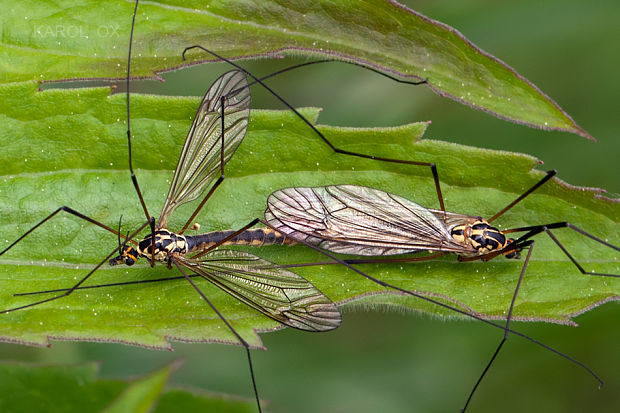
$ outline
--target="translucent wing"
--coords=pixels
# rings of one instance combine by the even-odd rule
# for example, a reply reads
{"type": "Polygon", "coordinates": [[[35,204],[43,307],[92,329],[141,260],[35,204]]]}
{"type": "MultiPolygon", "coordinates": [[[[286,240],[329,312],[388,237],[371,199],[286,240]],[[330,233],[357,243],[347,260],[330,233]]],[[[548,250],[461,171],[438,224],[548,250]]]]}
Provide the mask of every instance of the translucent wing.
{"type": "Polygon", "coordinates": [[[440,220],[444,222],[445,226],[450,229],[457,225],[470,224],[483,220],[482,216],[477,216],[455,213],[444,211],[432,209],[427,209],[432,213],[440,220]]]}
{"type": "Polygon", "coordinates": [[[267,316],[285,325],[307,331],[328,331],[341,325],[341,315],[335,304],[308,281],[299,275],[251,254],[234,250],[217,250],[195,259],[182,256],[174,257],[180,264],[200,275],[237,299],[267,316]]]}
{"type": "Polygon", "coordinates": [[[195,199],[200,196],[206,186],[212,182],[215,174],[220,170],[222,144],[221,140],[222,132],[222,107],[221,96],[227,96],[223,110],[225,123],[224,128],[224,162],[228,162],[245,136],[248,124],[251,98],[245,73],[238,71],[231,71],[219,77],[212,85],[204,96],[188,134],[175,171],[168,194],[159,219],[158,228],[167,228],[168,218],[177,206],[195,199]]]}
{"type": "Polygon", "coordinates": [[[277,191],[270,195],[265,216],[268,223],[288,237],[304,241],[333,252],[348,254],[377,256],[410,253],[425,250],[444,251],[466,253],[470,252],[467,248],[453,241],[448,228],[433,212],[407,199],[383,191],[361,186],[341,185],[312,188],[288,188],[277,191]]]}

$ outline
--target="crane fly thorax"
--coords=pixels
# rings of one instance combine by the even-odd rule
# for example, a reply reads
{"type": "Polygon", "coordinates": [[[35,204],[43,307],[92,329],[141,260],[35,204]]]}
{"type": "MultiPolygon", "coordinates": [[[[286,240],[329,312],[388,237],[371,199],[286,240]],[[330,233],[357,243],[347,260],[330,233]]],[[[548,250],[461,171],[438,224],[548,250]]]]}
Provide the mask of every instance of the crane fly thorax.
{"type": "Polygon", "coordinates": [[[154,253],[153,252],[153,235],[150,234],[138,243],[137,248],[127,245],[119,247],[119,255],[109,261],[110,265],[124,264],[130,266],[134,264],[140,257],[144,257],[150,259],[153,254],[155,261],[167,262],[174,253],[185,254],[189,251],[186,236],[176,234],[164,229],[155,232],[154,253]]]}
{"type": "Polygon", "coordinates": [[[451,235],[456,242],[462,245],[471,246],[481,255],[500,250],[506,247],[510,242],[502,232],[498,229],[489,225],[486,221],[482,220],[471,223],[463,224],[454,226],[451,231],[451,235]]]}
{"type": "Polygon", "coordinates": [[[185,236],[176,234],[164,229],[155,232],[154,237],[154,244],[152,234],[147,235],[143,240],[139,242],[137,250],[139,255],[149,259],[153,256],[156,261],[167,261],[174,253],[185,254],[188,252],[188,248],[187,241],[185,236]]]}

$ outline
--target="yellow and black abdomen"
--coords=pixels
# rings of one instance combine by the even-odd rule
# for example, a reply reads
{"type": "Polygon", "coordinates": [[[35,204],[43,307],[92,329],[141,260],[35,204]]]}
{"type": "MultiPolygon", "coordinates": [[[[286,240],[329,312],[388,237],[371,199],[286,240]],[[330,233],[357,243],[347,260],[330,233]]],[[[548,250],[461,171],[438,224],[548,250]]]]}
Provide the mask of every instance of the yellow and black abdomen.
{"type": "Polygon", "coordinates": [[[189,252],[201,251],[220,243],[220,245],[245,245],[259,247],[265,245],[286,245],[295,244],[294,240],[288,239],[281,233],[270,228],[257,228],[244,231],[222,243],[222,241],[234,234],[234,230],[220,231],[216,231],[204,234],[191,236],[186,236],[186,239],[189,252]]]}

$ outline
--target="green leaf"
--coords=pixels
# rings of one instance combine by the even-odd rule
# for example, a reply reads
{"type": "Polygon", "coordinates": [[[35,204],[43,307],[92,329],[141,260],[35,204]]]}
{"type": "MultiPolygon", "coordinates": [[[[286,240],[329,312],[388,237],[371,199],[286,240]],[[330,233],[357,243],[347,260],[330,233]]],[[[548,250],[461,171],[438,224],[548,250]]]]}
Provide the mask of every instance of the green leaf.
{"type": "Polygon", "coordinates": [[[174,368],[171,364],[127,386],[119,397],[102,412],[107,413],[124,413],[128,412],[137,413],[145,413],[151,411],[160,396],[167,381],[174,368]]]}
{"type": "MultiPolygon", "coordinates": [[[[232,0],[209,2],[166,1],[141,3],[137,17],[132,66],[132,76],[153,76],[155,72],[173,69],[188,63],[181,61],[181,52],[185,47],[198,44],[211,49],[229,58],[286,55],[336,59],[353,62],[412,79],[427,79],[432,90],[436,93],[510,121],[542,129],[568,131],[592,139],[590,135],[580,127],[549,97],[503,62],[476,47],[455,29],[421,15],[397,3],[380,0],[370,0],[362,3],[344,0],[332,1],[252,1],[232,0]]],[[[34,80],[44,81],[79,78],[121,78],[125,76],[127,50],[133,3],[118,1],[104,6],[99,2],[83,0],[47,3],[28,1],[7,4],[3,9],[1,54],[3,58],[0,83],[34,80]]],[[[212,59],[203,53],[188,54],[189,63],[212,59]]]]}
{"type": "MultiPolygon", "coordinates": [[[[0,165],[0,243],[7,245],[62,204],[115,228],[122,214],[123,231],[132,231],[145,221],[127,169],[123,95],[108,96],[108,89],[52,90],[36,93],[36,83],[1,86],[3,161],[0,165]]],[[[239,228],[262,214],[268,194],[283,187],[340,184],[366,185],[402,195],[424,206],[437,207],[437,199],[429,168],[385,163],[335,154],[288,111],[253,111],[247,137],[225,170],[227,178],[197,218],[203,231],[239,228]]],[[[71,296],[25,310],[1,314],[0,337],[7,341],[46,345],[49,339],[112,341],[157,348],[170,348],[169,340],[237,342],[188,284],[182,280],[75,292],[71,296]]],[[[436,141],[416,140],[425,132],[425,122],[392,128],[360,129],[321,127],[330,140],[342,148],[386,157],[436,162],[448,210],[490,217],[541,178],[536,159],[526,155],[479,149],[436,141]]],[[[70,287],[117,246],[116,236],[62,211],[0,258],[0,303],[6,309],[33,302],[34,297],[12,297],[13,293],[70,287]]],[[[501,258],[488,262],[462,263],[452,256],[424,263],[360,265],[360,269],[387,282],[454,300],[490,318],[501,318],[508,307],[523,262],[501,258]]],[[[618,300],[620,280],[582,275],[547,236],[539,235],[515,309],[515,319],[569,323],[572,316],[610,300],[618,300]]],[[[132,101],[134,163],[147,206],[155,217],[161,207],[198,99],[135,95],[132,101]]],[[[620,211],[617,202],[602,197],[601,190],[571,187],[555,178],[494,223],[504,228],[567,221],[616,245],[620,244],[618,222],[620,211]]],[[[453,315],[413,298],[396,295],[342,267],[333,265],[295,269],[331,298],[350,307],[418,310],[449,316],[453,315]]],[[[233,325],[254,347],[262,345],[255,331],[279,328],[277,324],[204,281],[198,284],[233,325]]],[[[554,232],[586,270],[620,274],[617,253],[565,228],[554,232]]],[[[89,285],[178,275],[161,265],[152,269],[144,261],[131,268],[102,266],[89,281],[89,285]]],[[[326,257],[302,247],[273,246],[246,250],[278,264],[325,261],[326,257]]],[[[179,229],[196,206],[186,204],[173,213],[169,229],[179,229]]],[[[306,116],[315,120],[319,112],[315,109],[303,109],[306,116]]]]}
{"type": "Polygon", "coordinates": [[[96,363],[70,366],[40,366],[34,365],[1,363],[0,371],[0,410],[7,412],[23,412],[27,411],[50,412],[68,412],[100,411],[108,404],[110,400],[118,396],[126,384],[120,381],[101,381],[96,379],[98,367],[96,363]]]}
{"type": "Polygon", "coordinates": [[[156,407],[154,413],[198,412],[239,413],[256,412],[256,403],[253,401],[248,401],[238,398],[230,396],[216,395],[197,393],[191,393],[186,390],[170,389],[163,394],[156,407]]]}
{"type": "Polygon", "coordinates": [[[164,390],[163,387],[174,369],[174,365],[167,366],[149,375],[129,381],[123,380],[106,380],[98,378],[98,363],[87,363],[79,365],[57,365],[49,366],[29,364],[18,364],[0,363],[0,410],[4,412],[36,412],[47,413],[94,412],[98,411],[132,413],[151,411],[160,413],[176,411],[193,411],[246,412],[256,408],[254,403],[240,400],[234,400],[227,396],[199,394],[177,389],[164,390]],[[178,410],[172,410],[172,406],[176,406],[178,410]]]}

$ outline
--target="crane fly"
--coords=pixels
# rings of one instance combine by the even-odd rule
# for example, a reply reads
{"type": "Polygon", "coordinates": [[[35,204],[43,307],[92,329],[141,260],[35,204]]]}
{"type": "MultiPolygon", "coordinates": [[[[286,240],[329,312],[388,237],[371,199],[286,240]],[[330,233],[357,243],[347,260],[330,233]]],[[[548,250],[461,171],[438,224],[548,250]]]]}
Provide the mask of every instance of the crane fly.
{"type": "MultiPolygon", "coordinates": [[[[340,315],[335,305],[309,282],[293,272],[280,272],[280,268],[251,254],[230,250],[214,251],[218,244],[208,243],[208,235],[182,235],[198,212],[193,213],[184,228],[177,232],[167,230],[169,217],[178,206],[196,199],[203,194],[209,185],[214,184],[197,210],[205,203],[219,183],[214,177],[219,173],[223,174],[223,165],[230,159],[245,135],[249,118],[250,98],[245,75],[238,71],[231,71],[218,78],[204,96],[187,137],[155,230],[141,241],[130,245],[124,244],[119,247],[119,255],[109,260],[110,265],[124,264],[130,266],[140,257],[174,266],[184,273],[181,267],[193,271],[251,307],[285,325],[307,331],[326,331],[337,327],[340,323],[340,315]],[[232,90],[240,90],[235,96],[228,93],[232,90]]],[[[278,243],[279,239],[274,238],[269,242],[278,243]]]]}
{"type": "MultiPolygon", "coordinates": [[[[206,92],[197,111],[181,152],[162,210],[156,225],[146,206],[132,165],[129,92],[131,49],[138,3],[136,1],[131,30],[127,74],[127,132],[131,178],[147,220],[133,233],[125,235],[114,229],[67,206],[59,207],[0,252],[0,257],[40,226],[62,211],[109,231],[118,236],[118,246],[76,283],[61,294],[23,305],[0,311],[6,313],[29,308],[65,297],[77,290],[106,262],[112,265],[124,264],[131,266],[140,258],[148,259],[152,267],[157,261],[177,269],[215,313],[246,350],[253,389],[259,413],[261,408],[250,352],[250,346],[213,304],[188,274],[190,272],[207,280],[250,307],[280,323],[300,330],[316,332],[333,330],[341,324],[341,315],[335,304],[306,279],[287,269],[279,267],[250,253],[232,250],[215,250],[222,242],[207,245],[204,235],[182,235],[203,206],[224,179],[224,168],[245,136],[249,120],[251,100],[246,76],[242,71],[234,70],[220,76],[206,92]],[[170,216],[177,207],[201,197],[210,185],[209,190],[184,227],[176,233],[167,229],[170,216]],[[150,226],[150,233],[140,241],[133,240],[141,231],[150,226]]],[[[251,223],[235,233],[244,231],[255,224],[251,223]]],[[[278,241],[272,236],[271,242],[278,241]]]]}
{"type": "MultiPolygon", "coordinates": [[[[426,208],[400,196],[369,187],[350,185],[337,185],[321,187],[295,187],[278,190],[269,196],[264,218],[269,226],[293,240],[335,253],[368,256],[388,256],[428,251],[432,254],[427,256],[397,259],[398,262],[430,260],[446,254],[457,254],[460,261],[489,260],[501,255],[509,259],[518,259],[522,250],[528,249],[506,318],[506,331],[494,354],[476,383],[465,404],[463,410],[467,408],[474,393],[508,337],[508,331],[516,298],[534,246],[533,236],[545,232],[583,275],[616,277],[620,275],[586,271],[555,236],[551,230],[569,228],[607,247],[620,252],[620,248],[592,235],[568,222],[561,222],[501,230],[490,224],[554,176],[557,171],[549,171],[540,181],[493,216],[485,221],[482,217],[426,208]],[[506,236],[512,233],[524,233],[516,239],[506,236]]],[[[371,260],[346,260],[350,262],[374,262],[371,260]]]]}
{"type": "Polygon", "coordinates": [[[557,171],[549,171],[540,181],[509,205],[491,218],[486,220],[482,217],[426,208],[402,197],[369,187],[350,185],[339,185],[310,188],[295,187],[278,190],[268,197],[265,219],[275,229],[296,241],[303,240],[318,247],[337,253],[370,256],[384,256],[433,251],[442,254],[453,253],[458,255],[461,261],[481,260],[486,261],[503,254],[506,258],[520,258],[520,251],[532,244],[532,237],[542,232],[547,233],[563,252],[583,274],[615,277],[619,275],[585,271],[553,234],[551,229],[568,228],[620,252],[619,248],[588,233],[567,222],[563,222],[502,230],[490,225],[492,221],[499,217],[555,175],[557,171]],[[525,232],[519,239],[507,238],[507,233],[525,232]]]}

